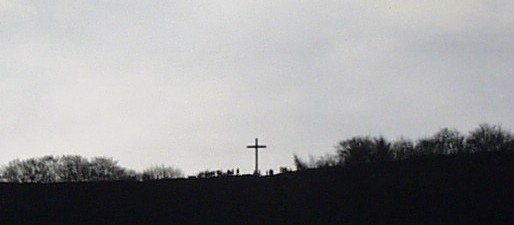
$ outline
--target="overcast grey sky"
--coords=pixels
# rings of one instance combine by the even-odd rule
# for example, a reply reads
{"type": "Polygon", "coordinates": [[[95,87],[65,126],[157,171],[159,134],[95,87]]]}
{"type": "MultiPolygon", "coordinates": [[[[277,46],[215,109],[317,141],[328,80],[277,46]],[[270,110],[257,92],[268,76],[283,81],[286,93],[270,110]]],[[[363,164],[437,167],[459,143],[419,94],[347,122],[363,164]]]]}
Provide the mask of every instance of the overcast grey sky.
{"type": "Polygon", "coordinates": [[[241,168],[245,173],[253,170],[253,152],[245,148],[256,136],[269,147],[260,154],[261,169],[291,166],[293,152],[303,156],[332,153],[337,142],[356,135],[382,135],[392,140],[401,136],[414,139],[431,134],[444,127],[456,128],[465,134],[482,122],[501,124],[508,129],[514,128],[514,4],[511,0],[377,1],[133,1],[69,1],[65,0],[37,1],[0,0],[0,165],[13,159],[55,154],[78,154],[88,157],[99,155],[113,157],[123,166],[139,170],[153,165],[164,164],[177,166],[190,175],[204,169],[241,168]]]}

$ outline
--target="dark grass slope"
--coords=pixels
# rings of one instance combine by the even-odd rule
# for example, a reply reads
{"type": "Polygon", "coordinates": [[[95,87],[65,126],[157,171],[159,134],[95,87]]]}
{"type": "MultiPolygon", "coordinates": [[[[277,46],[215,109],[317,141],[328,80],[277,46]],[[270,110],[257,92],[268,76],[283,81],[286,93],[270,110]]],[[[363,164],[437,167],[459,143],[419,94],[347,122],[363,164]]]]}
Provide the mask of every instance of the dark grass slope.
{"type": "Polygon", "coordinates": [[[311,170],[268,177],[234,177],[146,182],[142,183],[134,182],[77,183],[55,184],[0,184],[0,224],[82,225],[121,224],[181,224],[323,224],[514,224],[514,153],[482,153],[475,155],[465,155],[446,157],[429,157],[371,166],[363,166],[344,169],[338,168],[311,170]]]}

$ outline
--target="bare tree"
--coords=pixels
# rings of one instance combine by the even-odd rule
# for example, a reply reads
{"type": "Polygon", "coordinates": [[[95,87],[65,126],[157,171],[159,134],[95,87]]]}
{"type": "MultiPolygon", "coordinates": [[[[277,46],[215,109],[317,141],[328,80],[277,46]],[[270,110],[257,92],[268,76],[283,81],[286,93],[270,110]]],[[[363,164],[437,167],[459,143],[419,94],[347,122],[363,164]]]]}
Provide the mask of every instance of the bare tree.
{"type": "Polygon", "coordinates": [[[160,165],[162,166],[155,166],[148,168],[143,171],[142,178],[144,180],[151,180],[168,179],[179,178],[184,176],[183,172],[179,169],[171,166],[160,165]]]}
{"type": "Polygon", "coordinates": [[[371,163],[371,155],[373,151],[374,147],[373,141],[370,137],[366,136],[364,137],[355,137],[341,142],[336,146],[337,152],[342,162],[346,165],[353,165],[367,163],[371,163]]]}
{"type": "Polygon", "coordinates": [[[370,158],[372,163],[377,163],[382,162],[391,161],[394,159],[394,155],[392,150],[391,145],[384,137],[380,136],[381,137],[375,138],[373,140],[372,150],[370,158]]]}
{"type": "Polygon", "coordinates": [[[432,137],[434,145],[433,152],[437,154],[451,154],[462,153],[464,150],[464,136],[459,133],[456,129],[443,128],[432,137]]]}
{"type": "Polygon", "coordinates": [[[392,148],[393,153],[396,160],[404,160],[414,155],[415,154],[414,147],[414,143],[410,140],[404,138],[400,138],[393,143],[391,148],[392,148]]]}
{"type": "Polygon", "coordinates": [[[2,177],[4,181],[18,183],[42,183],[65,182],[82,182],[108,180],[117,180],[128,179],[136,176],[135,172],[128,170],[117,165],[117,162],[110,158],[100,157],[93,158],[90,163],[88,159],[78,155],[66,155],[59,157],[47,156],[36,158],[31,158],[24,160],[17,159],[10,162],[2,170],[2,177]]]}
{"type": "Polygon", "coordinates": [[[500,125],[490,125],[485,123],[479,125],[479,127],[472,131],[465,140],[466,148],[469,152],[492,151],[499,151],[514,150],[513,141],[514,143],[514,135],[508,131],[504,130],[500,125]]]}

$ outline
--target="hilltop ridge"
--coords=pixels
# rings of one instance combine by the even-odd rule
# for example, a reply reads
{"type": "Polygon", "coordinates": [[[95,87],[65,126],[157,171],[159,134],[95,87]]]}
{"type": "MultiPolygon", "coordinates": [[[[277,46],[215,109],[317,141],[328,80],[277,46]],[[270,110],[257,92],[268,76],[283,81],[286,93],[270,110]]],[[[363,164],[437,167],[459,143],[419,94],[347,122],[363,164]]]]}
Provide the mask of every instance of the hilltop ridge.
{"type": "Polygon", "coordinates": [[[203,179],[181,179],[141,182],[120,181],[116,182],[68,183],[52,184],[0,184],[0,219],[2,224],[156,224],[370,224],[509,224],[514,221],[510,210],[514,204],[514,154],[510,152],[481,152],[483,153],[448,156],[429,156],[400,161],[340,168],[313,169],[264,177],[240,176],[203,179]]]}

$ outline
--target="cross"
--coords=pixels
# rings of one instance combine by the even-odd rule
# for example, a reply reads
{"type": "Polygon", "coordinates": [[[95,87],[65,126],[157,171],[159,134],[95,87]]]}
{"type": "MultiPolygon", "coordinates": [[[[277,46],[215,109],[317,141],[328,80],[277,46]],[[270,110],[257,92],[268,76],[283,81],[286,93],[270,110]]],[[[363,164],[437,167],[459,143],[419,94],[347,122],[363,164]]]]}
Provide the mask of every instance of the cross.
{"type": "Polygon", "coordinates": [[[252,145],[247,146],[247,148],[251,148],[255,149],[255,169],[254,174],[259,174],[258,167],[258,152],[259,148],[266,148],[266,145],[259,145],[258,142],[258,138],[255,138],[255,145],[251,146],[252,145]]]}

